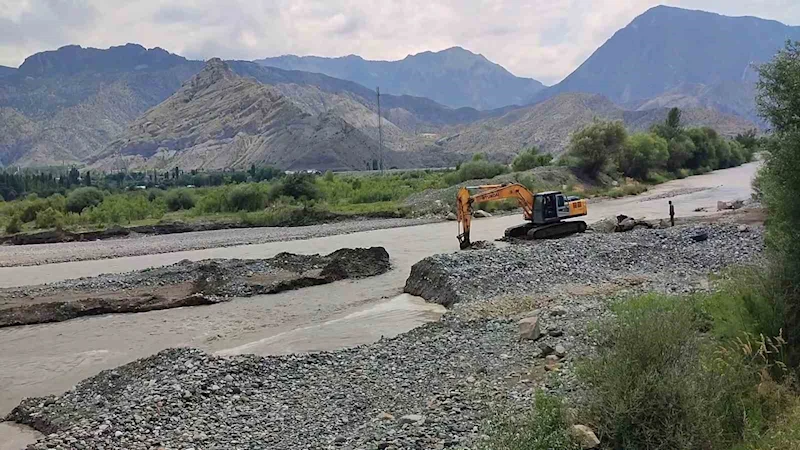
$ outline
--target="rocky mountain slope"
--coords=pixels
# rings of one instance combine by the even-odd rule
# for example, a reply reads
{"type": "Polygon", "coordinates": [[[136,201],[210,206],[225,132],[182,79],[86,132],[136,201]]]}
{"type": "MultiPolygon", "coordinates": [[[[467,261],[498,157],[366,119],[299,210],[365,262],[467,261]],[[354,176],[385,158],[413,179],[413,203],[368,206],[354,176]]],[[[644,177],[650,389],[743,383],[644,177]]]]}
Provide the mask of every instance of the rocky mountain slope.
{"type": "Polygon", "coordinates": [[[533,103],[566,92],[586,92],[603,94],[616,103],[640,102],[644,105],[648,99],[656,99],[648,106],[706,106],[737,114],[755,120],[752,94],[757,75],[752,66],[768,60],[783,46],[787,39],[800,39],[800,28],[754,17],[728,17],[712,13],[661,6],[649,10],[618,31],[576,70],[560,83],[534,96],[533,103]]]}
{"type": "MultiPolygon", "coordinates": [[[[0,165],[40,166],[81,163],[96,156],[125,131],[132,122],[176,92],[184,82],[203,68],[204,62],[187,60],[159,49],[148,50],[139,45],[130,44],[103,50],[70,46],[33,55],[18,69],[0,70],[0,131],[0,165]]],[[[231,61],[230,66],[236,73],[279,88],[285,95],[296,96],[296,103],[315,115],[328,110],[342,116],[377,141],[377,107],[375,92],[356,83],[315,73],[282,70],[244,61],[231,61]]],[[[504,110],[482,112],[472,108],[454,109],[421,97],[382,95],[385,142],[388,148],[402,151],[420,147],[414,135],[438,129],[442,125],[462,124],[501,114],[504,110]]]]}
{"type": "MultiPolygon", "coordinates": [[[[201,72],[188,81],[175,94],[137,120],[98,157],[90,161],[93,166],[101,169],[146,167],[196,169],[246,168],[253,164],[268,164],[287,169],[362,169],[367,167],[378,153],[378,143],[344,118],[349,118],[362,127],[367,127],[363,105],[341,98],[322,97],[320,90],[312,91],[297,85],[268,86],[236,74],[220,59],[211,59],[201,72]],[[341,103],[331,105],[329,101],[341,103]]],[[[386,164],[392,166],[410,166],[410,158],[400,158],[396,152],[386,152],[386,164]]]]}
{"type": "Polygon", "coordinates": [[[478,109],[493,109],[521,103],[544,87],[541,83],[532,79],[516,77],[505,69],[482,56],[459,47],[454,47],[440,52],[425,52],[409,56],[399,61],[370,61],[354,55],[337,58],[327,58],[312,56],[301,57],[292,55],[256,60],[262,65],[291,70],[322,73],[334,77],[353,81],[369,88],[380,86],[385,93],[396,95],[408,95],[428,98],[451,107],[472,107],[478,109]]]}
{"type": "Polygon", "coordinates": [[[167,98],[181,86],[182,82],[202,67],[202,63],[193,62],[159,49],[148,50],[138,45],[129,44],[104,50],[88,49],[72,46],[31,56],[14,73],[0,80],[0,114],[9,119],[0,122],[0,165],[37,166],[79,162],[95,154],[125,129],[127,125],[149,109],[167,98]]]}
{"type": "Polygon", "coordinates": [[[0,65],[0,78],[10,76],[16,73],[16,69],[14,68],[0,65]]]}
{"type": "MultiPolygon", "coordinates": [[[[515,110],[500,117],[487,119],[457,129],[450,135],[442,138],[437,142],[449,151],[469,153],[483,152],[488,154],[515,155],[532,144],[549,153],[560,154],[565,150],[571,134],[596,119],[622,120],[630,131],[642,131],[648,129],[652,124],[666,120],[668,108],[659,108],[642,111],[630,111],[622,109],[602,95],[579,93],[565,93],[528,107],[515,110]]],[[[744,119],[703,108],[688,108],[683,110],[682,121],[688,126],[711,126],[724,135],[732,135],[753,128],[754,124],[744,119]]]]}

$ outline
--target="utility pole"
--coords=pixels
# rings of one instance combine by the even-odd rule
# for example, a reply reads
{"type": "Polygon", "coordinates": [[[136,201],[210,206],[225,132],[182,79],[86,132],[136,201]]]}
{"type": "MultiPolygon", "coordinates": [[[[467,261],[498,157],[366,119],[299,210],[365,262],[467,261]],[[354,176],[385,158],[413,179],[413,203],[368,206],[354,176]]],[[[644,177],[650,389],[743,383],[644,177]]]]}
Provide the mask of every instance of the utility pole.
{"type": "Polygon", "coordinates": [[[380,102],[380,89],[378,86],[376,89],[377,95],[378,117],[379,141],[379,168],[382,174],[384,169],[383,152],[382,129],[381,109],[380,102]]]}

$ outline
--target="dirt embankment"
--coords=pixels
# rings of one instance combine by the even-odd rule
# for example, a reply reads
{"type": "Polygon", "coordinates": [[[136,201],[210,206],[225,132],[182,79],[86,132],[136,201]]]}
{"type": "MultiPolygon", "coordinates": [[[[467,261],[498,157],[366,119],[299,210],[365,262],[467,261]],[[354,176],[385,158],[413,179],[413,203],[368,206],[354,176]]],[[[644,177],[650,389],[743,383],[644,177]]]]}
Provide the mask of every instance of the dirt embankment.
{"type": "Polygon", "coordinates": [[[185,260],[170,266],[119,274],[112,274],[39,286],[6,289],[0,290],[0,327],[62,321],[78,317],[111,313],[132,313],[188,306],[204,305],[227,301],[233,298],[274,293],[346,279],[356,279],[382,274],[390,269],[389,255],[382,246],[366,249],[340,249],[328,255],[302,255],[282,253],[268,259],[248,260],[208,260],[196,262],[185,260]]]}

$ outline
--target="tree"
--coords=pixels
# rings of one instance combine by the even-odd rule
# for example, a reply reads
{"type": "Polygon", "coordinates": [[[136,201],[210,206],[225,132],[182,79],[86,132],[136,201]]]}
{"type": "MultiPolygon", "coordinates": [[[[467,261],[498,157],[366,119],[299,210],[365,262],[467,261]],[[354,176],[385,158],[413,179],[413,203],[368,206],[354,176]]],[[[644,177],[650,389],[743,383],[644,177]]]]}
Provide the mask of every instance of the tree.
{"type": "Polygon", "coordinates": [[[519,172],[529,170],[536,167],[545,166],[550,164],[553,158],[553,156],[549,154],[543,154],[539,153],[539,149],[535,147],[532,147],[522,152],[513,160],[512,165],[513,170],[519,172]]]}
{"type": "MultiPolygon", "coordinates": [[[[769,155],[758,178],[763,201],[768,213],[766,241],[773,261],[777,262],[777,272],[784,281],[783,291],[786,298],[782,301],[787,305],[786,330],[790,346],[797,346],[800,342],[800,42],[788,42],[785,48],[776,55],[773,60],[760,66],[757,103],[759,114],[772,124],[773,134],[768,146],[769,155]]],[[[795,353],[795,362],[799,359],[795,353]]]]}
{"type": "Polygon", "coordinates": [[[72,186],[77,185],[79,184],[80,174],[78,170],[74,167],[72,167],[69,172],[68,175],[69,185],[72,186]]]}
{"type": "Polygon", "coordinates": [[[102,202],[104,197],[102,192],[95,187],[82,187],[74,190],[67,196],[66,205],[66,210],[75,213],[81,213],[84,209],[97,206],[102,202]]]}
{"type": "Polygon", "coordinates": [[[668,148],[668,152],[667,169],[673,172],[676,172],[681,169],[685,168],[688,161],[691,160],[695,152],[695,146],[692,140],[687,136],[682,134],[669,141],[668,148]]]}
{"type": "Polygon", "coordinates": [[[649,174],[650,170],[659,170],[665,168],[669,155],[667,141],[663,138],[651,133],[639,133],[631,136],[622,147],[618,161],[620,169],[624,175],[641,180],[647,179],[649,174]]]}
{"type": "Polygon", "coordinates": [[[574,158],[577,168],[589,176],[595,178],[607,166],[609,162],[615,159],[627,137],[627,133],[622,122],[618,121],[609,122],[605,121],[596,121],[572,135],[567,155],[574,158]]]}
{"type": "Polygon", "coordinates": [[[84,177],[84,182],[86,186],[91,186],[92,184],[91,176],[91,172],[87,170],[84,177]]]}
{"type": "Polygon", "coordinates": [[[681,126],[681,113],[680,108],[674,107],[668,112],[668,117],[666,121],[666,126],[674,130],[679,130],[681,126]]]}
{"type": "Polygon", "coordinates": [[[650,131],[669,141],[682,134],[682,129],[681,118],[682,114],[680,109],[674,106],[668,113],[667,119],[662,123],[653,125],[650,131]]]}

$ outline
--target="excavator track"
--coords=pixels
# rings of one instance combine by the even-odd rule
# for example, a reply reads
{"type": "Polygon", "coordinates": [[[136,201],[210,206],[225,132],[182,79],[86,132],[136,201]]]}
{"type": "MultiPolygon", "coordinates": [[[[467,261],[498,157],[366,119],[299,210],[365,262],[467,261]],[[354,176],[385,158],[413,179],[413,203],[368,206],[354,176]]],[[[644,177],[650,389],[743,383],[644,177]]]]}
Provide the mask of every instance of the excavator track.
{"type": "Polygon", "coordinates": [[[529,223],[509,228],[505,232],[506,238],[512,238],[530,240],[551,239],[555,239],[568,236],[573,234],[586,232],[587,224],[582,221],[571,221],[569,222],[560,222],[539,226],[529,223]]]}

